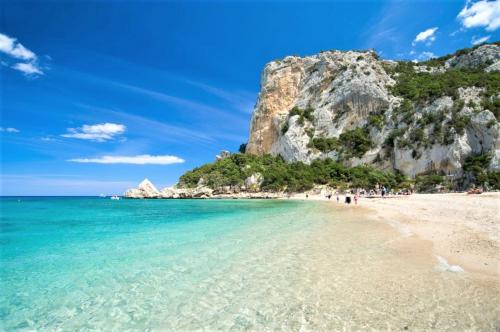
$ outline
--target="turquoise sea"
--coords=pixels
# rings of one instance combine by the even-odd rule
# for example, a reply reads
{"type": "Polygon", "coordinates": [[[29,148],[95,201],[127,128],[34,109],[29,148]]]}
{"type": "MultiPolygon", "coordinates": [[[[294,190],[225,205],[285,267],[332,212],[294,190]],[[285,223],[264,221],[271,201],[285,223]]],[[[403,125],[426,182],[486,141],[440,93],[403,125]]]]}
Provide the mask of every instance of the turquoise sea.
{"type": "Polygon", "coordinates": [[[500,327],[498,303],[500,292],[498,280],[469,274],[438,271],[431,251],[413,250],[412,241],[402,240],[402,235],[387,225],[368,221],[358,211],[336,207],[334,203],[273,200],[114,200],[101,198],[1,197],[0,256],[0,331],[28,330],[51,331],[101,330],[106,331],[141,330],[169,330],[182,331],[205,330],[264,330],[317,331],[383,329],[494,330],[500,327]]]}

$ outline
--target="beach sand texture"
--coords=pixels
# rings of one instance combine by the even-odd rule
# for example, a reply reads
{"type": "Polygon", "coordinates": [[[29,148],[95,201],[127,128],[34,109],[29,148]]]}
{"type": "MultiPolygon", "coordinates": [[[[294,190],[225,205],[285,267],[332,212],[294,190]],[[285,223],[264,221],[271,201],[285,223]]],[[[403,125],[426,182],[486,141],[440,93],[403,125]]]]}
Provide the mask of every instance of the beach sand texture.
{"type": "MultiPolygon", "coordinates": [[[[348,208],[356,208],[370,219],[387,223],[401,231],[402,236],[410,238],[416,236],[432,243],[434,256],[444,258],[450,265],[457,265],[469,272],[485,273],[491,275],[500,275],[500,193],[484,193],[480,195],[468,195],[464,193],[449,193],[445,194],[415,194],[407,196],[396,196],[369,198],[361,197],[357,206],[352,203],[348,208]]],[[[335,195],[329,200],[322,195],[309,194],[308,200],[325,200],[337,205],[335,195]]],[[[293,197],[297,199],[306,199],[304,193],[293,197]]],[[[347,207],[344,203],[344,196],[340,195],[340,205],[347,207]]]]}

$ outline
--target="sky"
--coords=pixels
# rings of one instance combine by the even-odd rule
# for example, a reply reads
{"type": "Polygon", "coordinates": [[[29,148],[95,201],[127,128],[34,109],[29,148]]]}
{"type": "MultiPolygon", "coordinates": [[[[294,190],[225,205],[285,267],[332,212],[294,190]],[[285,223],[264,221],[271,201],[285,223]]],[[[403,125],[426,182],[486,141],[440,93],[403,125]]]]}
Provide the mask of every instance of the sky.
{"type": "Polygon", "coordinates": [[[384,59],[424,60],[483,42],[499,41],[500,1],[350,1],[308,2],[166,1],[6,1],[0,2],[0,123],[1,195],[81,195],[120,194],[147,177],[159,188],[174,184],[185,171],[212,161],[222,149],[234,151],[248,139],[251,114],[258,95],[260,75],[266,63],[290,55],[310,55],[325,50],[375,49],[384,59]]]}

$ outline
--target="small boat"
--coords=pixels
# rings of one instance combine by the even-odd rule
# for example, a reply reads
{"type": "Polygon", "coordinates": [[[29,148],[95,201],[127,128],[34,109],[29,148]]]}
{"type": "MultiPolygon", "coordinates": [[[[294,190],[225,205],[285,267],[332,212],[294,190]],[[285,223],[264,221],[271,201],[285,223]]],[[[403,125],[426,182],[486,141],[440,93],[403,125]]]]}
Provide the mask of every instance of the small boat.
{"type": "Polygon", "coordinates": [[[115,195],[114,195],[109,198],[112,200],[120,200],[120,197],[115,195]]]}

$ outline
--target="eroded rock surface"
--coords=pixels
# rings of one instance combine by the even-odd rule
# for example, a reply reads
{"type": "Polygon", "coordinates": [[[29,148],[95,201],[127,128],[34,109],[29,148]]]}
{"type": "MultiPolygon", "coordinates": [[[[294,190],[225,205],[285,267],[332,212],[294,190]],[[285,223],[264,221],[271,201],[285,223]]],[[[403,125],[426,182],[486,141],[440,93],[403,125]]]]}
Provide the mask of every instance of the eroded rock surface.
{"type": "MultiPolygon", "coordinates": [[[[444,171],[449,174],[458,174],[466,157],[471,154],[490,153],[494,155],[490,169],[500,169],[500,126],[493,113],[482,106],[483,88],[473,86],[460,88],[457,96],[445,96],[416,105],[412,115],[416,121],[406,124],[396,113],[403,100],[392,93],[391,89],[398,74],[391,73],[390,69],[396,66],[397,62],[380,60],[374,52],[355,52],[327,51],[316,55],[304,57],[291,56],[270,63],[265,66],[261,79],[261,90],[253,113],[249,139],[246,149],[246,153],[280,155],[288,162],[300,161],[308,163],[317,158],[339,158],[338,151],[320,151],[310,143],[317,138],[338,138],[342,133],[366,126],[371,115],[384,113],[384,122],[381,127],[369,127],[369,136],[374,145],[361,156],[352,156],[341,159],[346,165],[372,164],[383,169],[396,169],[411,177],[429,171],[444,171]],[[434,120],[427,124],[424,120],[432,112],[438,118],[441,111],[445,116],[438,121],[452,123],[458,116],[468,120],[464,130],[448,129],[439,139],[433,137],[441,125],[434,120]],[[424,144],[400,144],[407,140],[411,140],[416,131],[421,129],[426,138],[424,144]],[[398,144],[388,147],[386,143],[389,136],[395,129],[399,129],[398,144]],[[314,110],[309,118],[291,113],[293,108],[314,110]]],[[[490,44],[478,47],[468,52],[458,53],[445,61],[443,66],[437,67],[415,64],[415,71],[436,74],[449,70],[465,68],[491,71],[498,70],[500,58],[500,45],[490,44]]]]}

